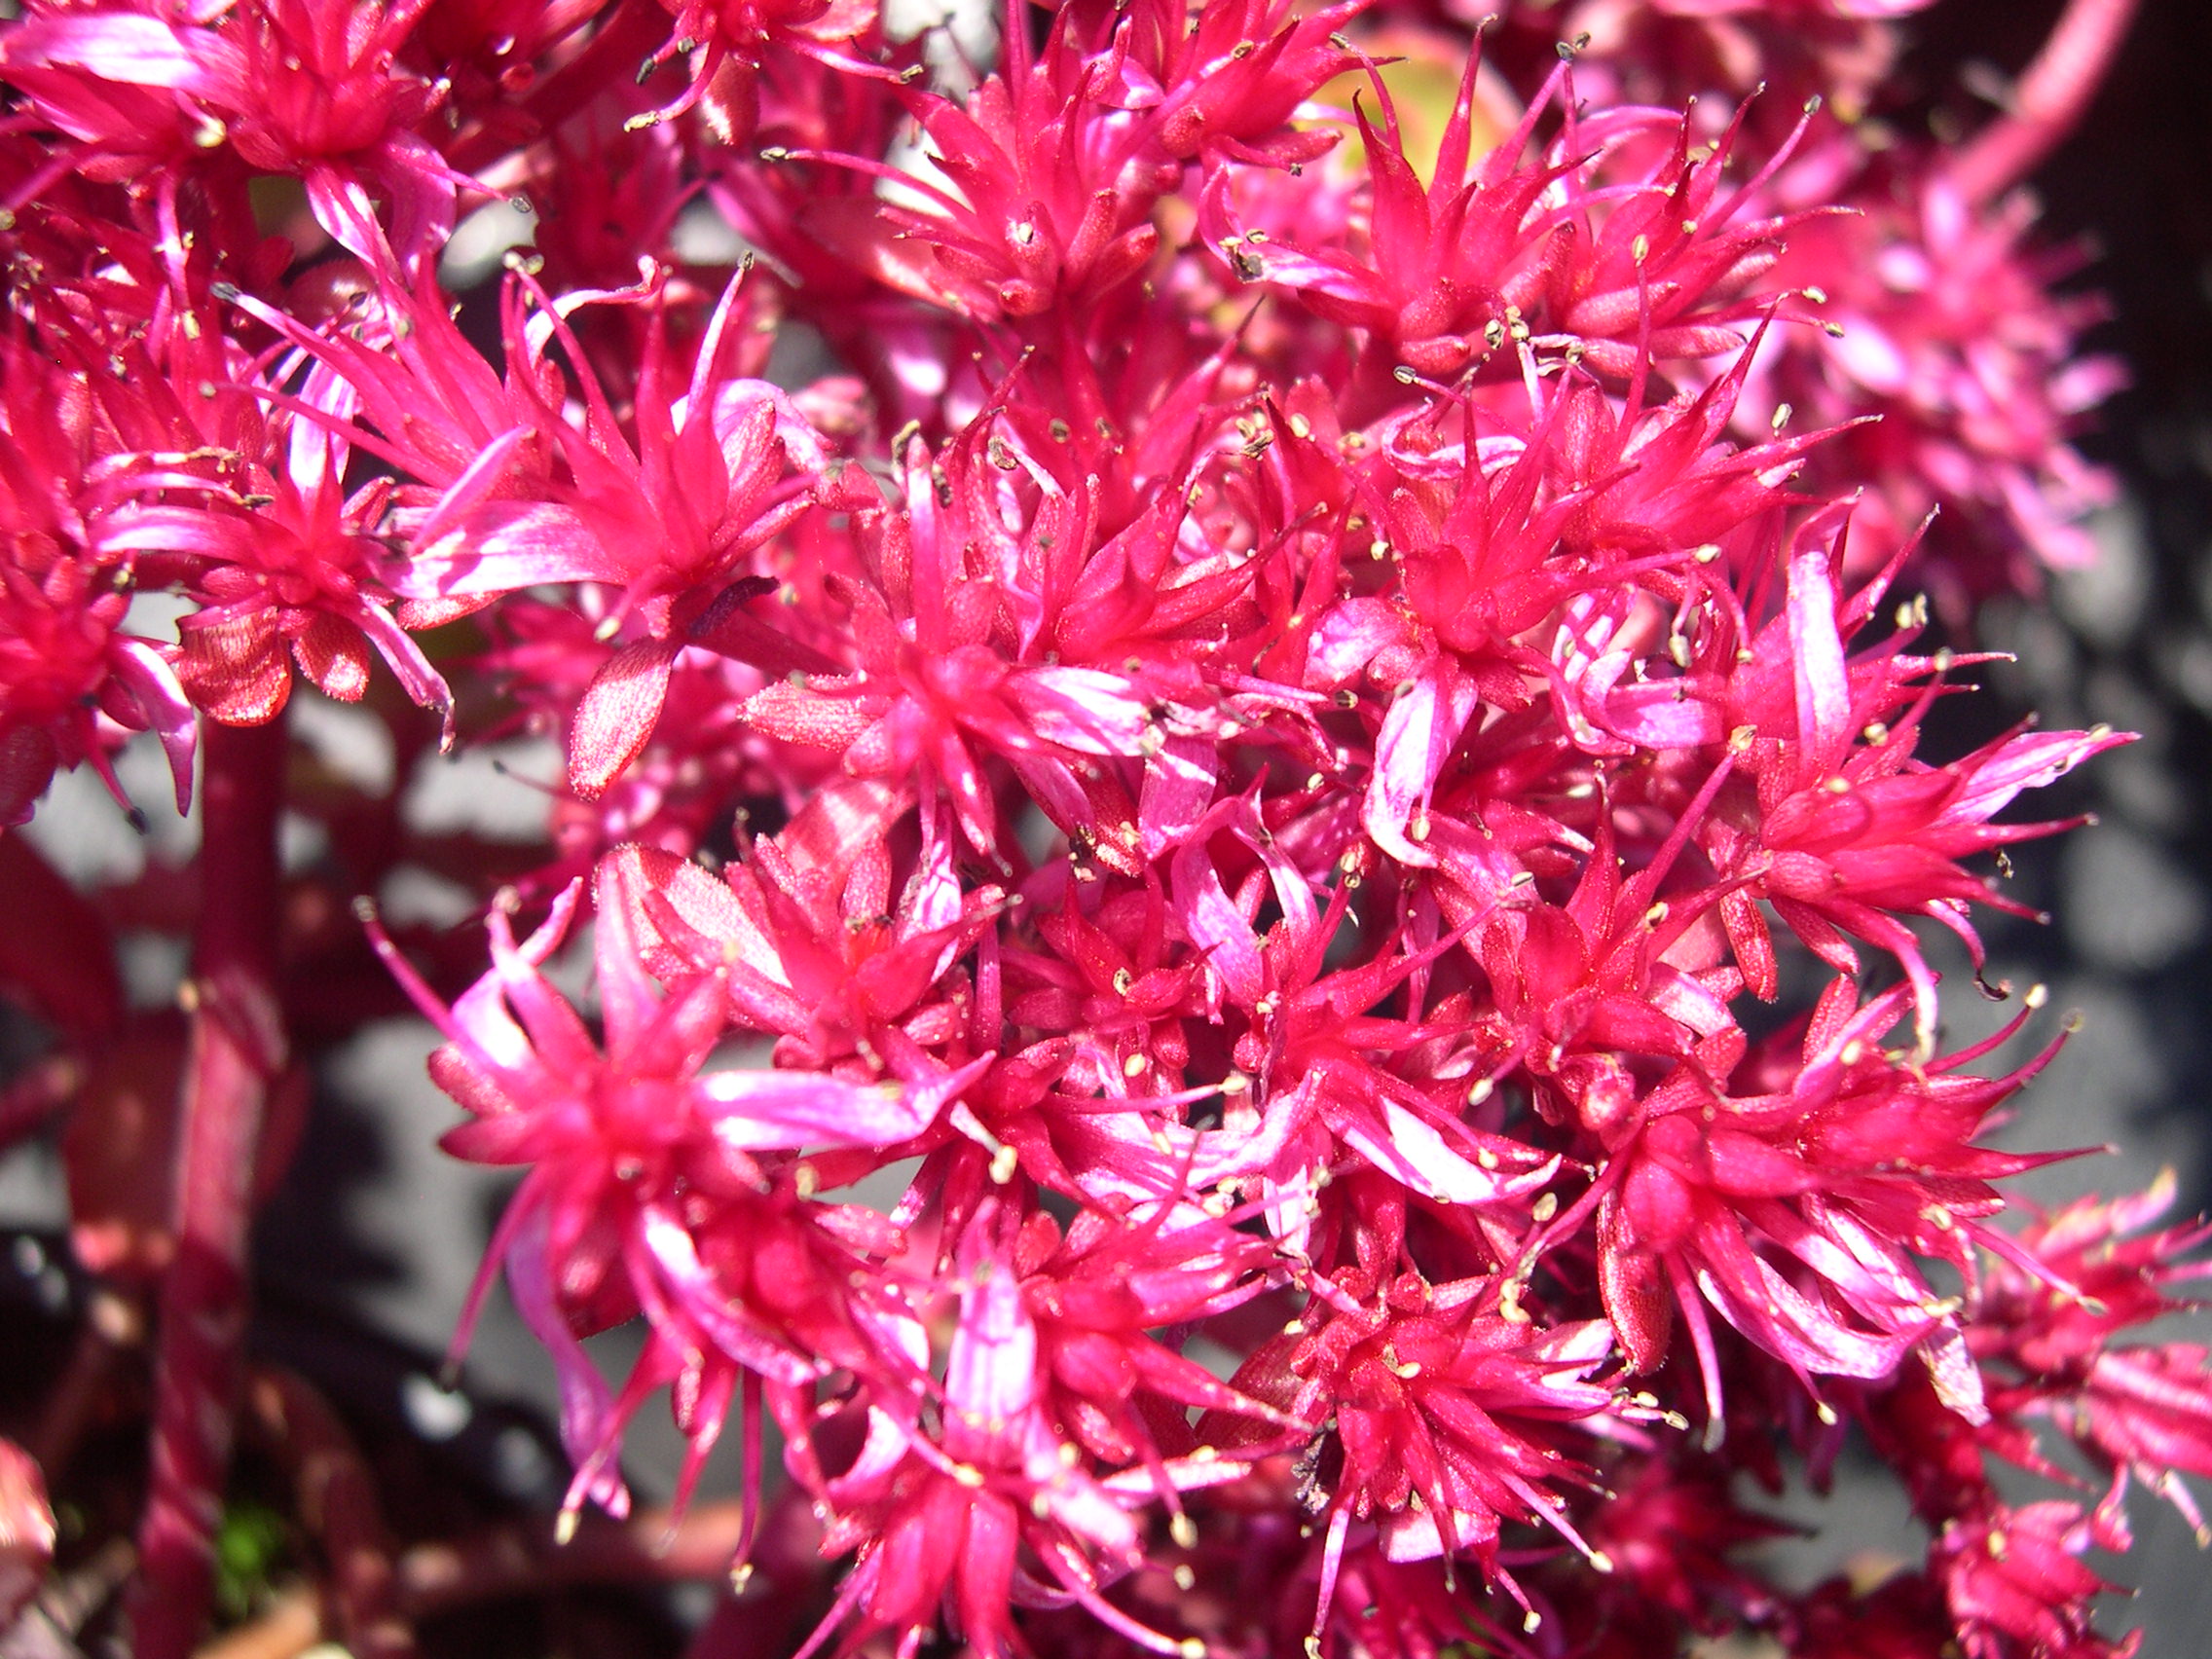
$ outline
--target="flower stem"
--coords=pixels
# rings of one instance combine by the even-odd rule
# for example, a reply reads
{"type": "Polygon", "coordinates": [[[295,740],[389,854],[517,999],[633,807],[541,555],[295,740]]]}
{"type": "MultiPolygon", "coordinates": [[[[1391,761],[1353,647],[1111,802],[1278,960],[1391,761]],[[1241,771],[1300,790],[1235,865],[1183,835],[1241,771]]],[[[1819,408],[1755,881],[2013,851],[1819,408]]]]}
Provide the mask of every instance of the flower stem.
{"type": "Polygon", "coordinates": [[[204,1624],[212,1589],[212,1543],[233,1446],[247,1306],[246,1249],[253,1169],[270,1095],[284,1063],[285,1043],[275,984],[278,888],[276,830],[283,790],[285,735],[281,719],[247,728],[209,723],[204,734],[200,903],[192,975],[182,995],[193,1023],[181,1105],[174,1207],[175,1258],[161,1286],[156,1364],[156,1400],[148,1504],[139,1533],[141,1568],[131,1606],[135,1659],[188,1659],[204,1624]]]}
{"type": "Polygon", "coordinates": [[[392,1542],[384,1520],[374,1472],[334,1409],[305,1379],[276,1367],[257,1367],[246,1390],[247,1426],[293,1479],[297,1510],[313,1530],[328,1568],[323,1598],[352,1659],[415,1659],[417,1648],[412,1628],[395,1609],[395,1575],[392,1542]]]}
{"type": "Polygon", "coordinates": [[[681,1516],[662,1510],[643,1511],[620,1523],[595,1516],[583,1518],[570,1543],[557,1543],[551,1522],[503,1527],[465,1540],[418,1545],[398,1561],[398,1603],[415,1619],[439,1616],[459,1607],[580,1585],[675,1582],[722,1579],[745,1531],[746,1519],[740,1499],[698,1504],[681,1516]]]}
{"type": "Polygon", "coordinates": [[[2137,10],[2137,0],[2073,0],[2018,84],[2010,108],[1971,141],[1948,171],[1956,188],[1970,202],[1986,202],[2026,177],[2073,129],[2093,99],[2137,10]]]}

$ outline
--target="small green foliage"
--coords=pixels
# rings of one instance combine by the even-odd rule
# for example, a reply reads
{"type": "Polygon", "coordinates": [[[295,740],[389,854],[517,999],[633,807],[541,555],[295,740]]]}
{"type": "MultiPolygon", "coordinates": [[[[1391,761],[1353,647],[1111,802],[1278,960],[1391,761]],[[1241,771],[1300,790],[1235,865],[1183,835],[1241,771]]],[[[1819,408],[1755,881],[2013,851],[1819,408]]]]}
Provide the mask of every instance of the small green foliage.
{"type": "Polygon", "coordinates": [[[274,1580],[291,1554],[290,1529],[282,1516],[265,1503],[250,1497],[234,1497],[226,1506],[214,1538],[216,1604],[222,1620],[233,1623],[243,1621],[270,1600],[274,1580]]]}

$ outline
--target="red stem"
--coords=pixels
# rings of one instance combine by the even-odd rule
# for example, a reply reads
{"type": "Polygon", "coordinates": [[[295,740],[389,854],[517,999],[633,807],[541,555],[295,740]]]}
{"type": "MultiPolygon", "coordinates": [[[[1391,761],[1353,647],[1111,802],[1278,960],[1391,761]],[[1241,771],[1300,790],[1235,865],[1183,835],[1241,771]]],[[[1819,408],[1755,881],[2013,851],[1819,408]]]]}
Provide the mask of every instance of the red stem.
{"type": "Polygon", "coordinates": [[[414,1619],[433,1618],[455,1607],[535,1594],[568,1586],[636,1582],[654,1583],[724,1579],[747,1524],[741,1499],[698,1504],[679,1519],[662,1510],[644,1511],[623,1522],[586,1516],[568,1544],[557,1543],[553,1522],[503,1528],[459,1542],[423,1545],[407,1551],[398,1564],[397,1605],[414,1619]]]}
{"type": "Polygon", "coordinates": [[[75,1056],[65,1053],[46,1056],[0,1091],[0,1153],[38,1131],[74,1098],[84,1082],[84,1066],[75,1056]]]}
{"type": "Polygon", "coordinates": [[[257,1367],[246,1387],[247,1425],[258,1430],[293,1481],[297,1513],[315,1535],[327,1567],[324,1592],[343,1642],[353,1659],[417,1659],[413,1630],[396,1611],[393,1545],[386,1527],[373,1471],[334,1409],[303,1378],[274,1367],[257,1367]]]}
{"type": "Polygon", "coordinates": [[[182,1095],[174,1208],[176,1255],[161,1285],[150,1492],[139,1534],[141,1572],[130,1603],[135,1659],[188,1659],[205,1624],[212,1587],[212,1543],[233,1447],[247,1305],[246,1247],[253,1168],[272,1088],[284,1061],[284,1039],[275,986],[278,879],[276,837],[286,749],[279,719],[254,728],[206,723],[203,740],[201,902],[191,977],[183,995],[193,1025],[182,1095]]]}
{"type": "Polygon", "coordinates": [[[2090,104],[2134,17],[2138,0],[2073,0],[2018,84],[2009,110],[1976,135],[1964,149],[1948,171],[1953,184],[1969,202],[1986,202],[2027,176],[2071,131],[2090,104]]]}

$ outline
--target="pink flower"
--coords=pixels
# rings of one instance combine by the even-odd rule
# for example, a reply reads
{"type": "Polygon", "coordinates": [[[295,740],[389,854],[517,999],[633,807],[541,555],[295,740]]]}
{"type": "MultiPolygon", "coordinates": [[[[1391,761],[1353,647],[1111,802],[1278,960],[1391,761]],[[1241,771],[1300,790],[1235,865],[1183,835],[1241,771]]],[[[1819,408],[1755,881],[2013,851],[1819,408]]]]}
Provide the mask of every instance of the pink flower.
{"type": "MultiPolygon", "coordinates": [[[[1030,1214],[1014,1243],[1023,1303],[1035,1330],[1038,1403],[1090,1455],[1118,1468],[1161,1468],[1197,1453],[1196,1432],[1183,1432],[1187,1408],[1216,1415],[1207,1420],[1222,1424],[1242,1418],[1285,1431],[1301,1425],[1233,1388],[1149,1333],[1226,1313],[1264,1289],[1272,1250],[1198,1208],[1162,1203],[1134,1207],[1109,1221],[1102,1210],[1083,1213],[1065,1235],[1045,1211],[1030,1214]]],[[[1168,1482],[1160,1494],[1181,1513],[1176,1489],[1168,1482]]]]}
{"type": "Polygon", "coordinates": [[[1610,1390],[1588,1380],[1611,1353],[1611,1336],[1601,1321],[1539,1328],[1518,1303],[1518,1285],[1490,1276],[1432,1284],[1409,1266],[1404,1252],[1405,1208],[1370,1177],[1346,1223],[1359,1237],[1360,1266],[1339,1268],[1290,1328],[1258,1348],[1234,1379],[1235,1386],[1312,1423],[1335,1418],[1332,1441],[1309,1443],[1301,1464],[1300,1504],[1329,1522],[1316,1631],[1326,1626],[1337,1563],[1354,1519],[1374,1524],[1389,1560],[1468,1555],[1527,1606],[1527,1599],[1497,1555],[1501,1523],[1540,1520],[1583,1551],[1601,1573],[1613,1569],[1608,1558],[1592,1553],[1567,1516],[1560,1486],[1586,1478],[1564,1455],[1558,1425],[1590,1419],[1614,1405],[1610,1390]]]}
{"type": "MultiPolygon", "coordinates": [[[[958,1249],[959,1309],[943,1367],[941,1428],[934,1439],[922,1435],[904,1406],[879,1399],[869,1405],[866,1442],[843,1475],[807,1475],[832,1511],[825,1550],[863,1546],[823,1630],[852,1613],[861,1632],[926,1629],[944,1607],[946,1625],[978,1652],[1002,1653],[1019,1645],[1009,1605],[1079,1604],[1125,1640],[1169,1656],[1183,1649],[1103,1599],[1101,1589],[1140,1563],[1142,1533],[1128,1512],[1158,1491],[1180,1510],[1179,1489],[1213,1486],[1241,1476],[1243,1463],[1190,1447],[1165,1459],[1145,1434],[1145,1456],[1124,1445],[1107,1452],[1118,1472],[1092,1473],[1099,1434],[1075,1413],[1076,1439],[1061,1414],[1071,1380],[1086,1375],[1079,1338],[1048,1326],[1089,1311],[1078,1294],[1038,1285],[1005,1252],[1008,1212],[986,1202],[972,1218],[958,1249]]],[[[1147,1344],[1124,1351],[1155,1387],[1235,1411],[1254,1408],[1198,1370],[1147,1344]]],[[[1023,1254],[1044,1241],[1028,1226],[1013,1243],[1023,1254]]]]}
{"type": "Polygon", "coordinates": [[[1949,1525],[1930,1552],[1931,1574],[1941,1582],[1960,1644],[1971,1659],[2122,1659],[2136,1650],[2139,1635],[2112,1644],[2095,1634],[2090,1625],[2092,1598],[2108,1586],[2079,1559],[2093,1543],[2111,1543],[2074,1504],[2041,1501],[2016,1510],[1995,1504],[1986,1519],[1949,1525]]]}
{"type": "Polygon", "coordinates": [[[571,785],[587,799],[598,796],[642,751],[657,722],[676,657],[688,642],[764,659],[770,666],[826,666],[818,653],[773,643],[742,616],[741,605],[770,584],[742,574],[750,556],[806,509],[813,472],[826,462],[818,438],[783,393],[762,383],[719,379],[719,366],[742,317],[738,281],[725,292],[681,391],[666,328],[663,274],[656,272],[635,290],[571,299],[647,308],[647,341],[626,430],[601,386],[585,379],[583,425],[573,426],[555,402],[560,382],[542,355],[548,340],[563,339],[574,363],[589,360],[556,305],[539,295],[540,316],[523,375],[511,359],[506,393],[523,396],[522,423],[505,430],[445,488],[435,506],[414,527],[413,549],[383,572],[396,593],[430,605],[483,601],[529,585],[569,581],[599,582],[621,590],[602,625],[611,637],[634,617],[642,633],[608,661],[586,690],[571,737],[571,785]],[[563,474],[519,498],[508,495],[508,458],[533,443],[563,474]]]}
{"type": "MultiPolygon", "coordinates": [[[[457,1157],[531,1167],[501,1225],[485,1272],[504,1263],[521,1308],[563,1370],[565,1437],[581,1469],[571,1502],[589,1494],[618,1502],[620,1482],[601,1471],[620,1423],[571,1330],[594,1331],[645,1306],[694,1338],[689,1351],[791,1381],[813,1375],[822,1364],[819,1335],[792,1344],[775,1313],[801,1279],[787,1278],[765,1313],[747,1310],[705,1231],[743,1222],[758,1248],[760,1200],[793,1179],[786,1153],[804,1147],[890,1146],[923,1132],[959,1081],[913,1088],[804,1073],[702,1069],[724,1031],[722,977],[710,973],[679,978],[665,997],[647,977],[623,905],[602,906],[595,952],[607,1047],[595,1043],[574,1010],[537,972],[568,933],[582,888],[574,883],[561,896],[543,926],[518,945],[501,911],[490,915],[494,969],[449,1009],[438,1001],[370,920],[380,953],[448,1042],[431,1059],[432,1076],[473,1115],[444,1141],[457,1157]],[[699,1210],[711,1194],[734,1208],[699,1210]]],[[[800,1223],[798,1231],[823,1230],[816,1247],[842,1254],[834,1226],[800,1223]]],[[[667,1352],[650,1349],[641,1363],[649,1385],[667,1352]]],[[[834,1321],[849,1286],[808,1322],[834,1321]]],[[[462,1336],[485,1287],[481,1274],[462,1336]]]]}
{"type": "MultiPolygon", "coordinates": [[[[269,0],[236,8],[221,28],[136,12],[46,8],[11,31],[0,51],[0,71],[28,92],[40,116],[103,161],[151,163],[171,214],[185,175],[211,171],[200,158],[220,148],[244,169],[299,175],[325,232],[365,259],[386,235],[413,267],[451,233],[457,187],[472,182],[453,171],[420,131],[441,95],[435,84],[397,68],[394,59],[424,0],[388,8],[372,0],[269,0]],[[380,235],[370,190],[389,195],[389,226],[380,235]]],[[[240,169],[221,184],[235,190],[246,175],[240,169]]]]}
{"type": "Polygon", "coordinates": [[[1900,914],[1925,914],[1961,937],[1978,968],[1982,949],[1967,913],[1970,902],[2010,906],[1956,862],[1971,853],[2052,832],[2062,824],[1994,825],[1988,821],[2026,789],[2047,784],[2097,753],[2130,740],[2104,727],[2078,733],[2016,733],[1938,768],[1913,758],[1920,719],[1938,691],[1936,683],[1912,684],[1947,670],[1951,659],[1904,655],[1917,615],[1910,608],[1900,612],[1901,627],[1881,645],[1853,658],[1846,645],[1873,620],[1888,583],[1888,571],[1847,598],[1840,589],[1843,538],[1828,540],[1830,514],[1802,530],[1790,554],[1783,611],[1746,645],[1724,707],[1732,732],[1745,736],[1743,769],[1757,781],[1758,804],[1724,798],[1700,836],[1716,867],[1747,882],[1722,907],[1738,961],[1753,990],[1773,994],[1772,948],[1752,899],[1763,897],[1814,953],[1840,972],[1857,973],[1859,959],[1841,934],[1851,933],[1895,954],[1913,984],[1917,1043],[1927,1052],[1935,1019],[1935,976],[1900,914]]]}
{"type": "Polygon", "coordinates": [[[984,757],[1003,758],[1055,824],[1125,873],[1137,868],[1133,801],[1097,758],[1135,754],[1151,728],[1147,703],[1124,674],[1041,661],[1043,628],[1062,596],[1020,593],[1037,574],[1027,550],[1083,535],[1083,503],[1045,494],[1019,539],[1009,528],[999,468],[978,465],[979,430],[948,466],[933,461],[916,442],[903,459],[904,512],[847,490],[836,501],[861,527],[864,575],[828,577],[829,589],[848,610],[854,668],[766,687],[747,704],[747,718],[759,729],[789,743],[840,755],[847,773],[862,778],[914,778],[928,796],[947,799],[966,844],[1004,863],[999,820],[984,757]],[[1002,595],[1036,619],[1017,624],[1002,595]]]}
{"type": "Polygon", "coordinates": [[[781,1061],[817,1069],[889,1066],[917,1083],[943,1064],[961,1070],[977,1059],[968,1045],[975,1031],[962,1006],[968,988],[950,968],[993,922],[1004,898],[988,889],[962,895],[952,878],[949,828],[939,822],[903,892],[894,899],[885,840],[907,803],[881,786],[847,781],[823,791],[777,835],[753,843],[749,858],[727,866],[720,879],[670,854],[636,847],[619,849],[600,866],[601,903],[620,906],[646,969],[674,979],[703,975],[721,984],[732,1022],[777,1038],[781,1061]]]}
{"type": "Polygon", "coordinates": [[[2169,1170],[2146,1193],[2109,1201],[2083,1199],[2022,1231],[2017,1259],[1995,1264],[1967,1341],[1993,1380],[1992,1407],[2025,1424],[2041,1420],[2068,1437],[2122,1490],[2130,1475],[2173,1502],[2202,1539],[2212,1535],[2182,1475],[2212,1476],[2212,1351],[2191,1343],[2121,1344],[2121,1333],[2200,1305],[2202,1298],[2176,1292],[2207,1275],[2204,1263],[2184,1261],[2207,1236],[2202,1223],[2145,1231],[2172,1202],[2175,1182],[2169,1170]]]}
{"type": "Polygon", "coordinates": [[[743,142],[755,133],[758,77],[782,57],[811,58],[856,77],[886,73],[874,60],[882,43],[877,8],[867,0],[661,0],[675,19],[664,43],[647,58],[639,78],[676,58],[688,57],[689,85],[677,100],[642,119],[653,123],[666,122],[697,103],[724,142],[743,142]]]}
{"type": "Polygon", "coordinates": [[[1905,153],[1867,161],[1852,137],[1838,133],[1800,163],[1829,195],[1836,168],[1861,170],[1851,192],[1855,213],[1808,222],[1771,276],[1779,290],[1809,285],[1822,293],[1825,334],[1802,331],[1777,341],[1743,413],[1756,423],[1780,402],[1824,423],[1867,410],[1881,416],[1812,457],[1812,483],[1830,490],[1844,477],[1879,480],[1862,515],[1860,559],[1877,562],[1911,540],[1920,522],[1937,508],[1929,561],[1947,611],[1999,587],[2036,583],[2040,569],[2080,567],[2094,555],[2080,517],[2111,498],[2112,482],[2071,446],[2074,432],[2124,379],[2113,359],[2079,355],[2078,338],[2104,311],[2095,297],[2052,295],[2051,283],[2075,269],[2079,256],[2026,246],[2035,213],[2023,197],[1992,203],[1960,193],[1937,155],[1905,153]]]}
{"type": "MultiPolygon", "coordinates": [[[[157,503],[140,507],[118,524],[110,543],[139,553],[166,553],[191,560],[189,583],[203,604],[181,623],[176,670],[195,702],[214,718],[235,724],[261,724],[281,710],[292,686],[287,649],[300,671],[328,696],[357,702],[366,691],[372,647],[391,666],[414,700],[450,718],[451,695],[444,681],[391,616],[389,595],[375,578],[387,551],[375,535],[390,493],[387,481],[374,480],[348,498],[341,490],[350,446],[326,426],[318,413],[294,412],[270,423],[264,452],[194,505],[157,503]]],[[[344,406],[349,400],[326,371],[312,373],[305,400],[311,411],[318,398],[344,406]]]]}
{"type": "Polygon", "coordinates": [[[1521,161],[1548,105],[1573,102],[1566,71],[1546,82],[1518,129],[1477,163],[1472,156],[1475,69],[1470,57],[1432,175],[1425,188],[1405,149],[1392,101],[1382,94],[1380,130],[1361,111],[1356,120],[1374,176],[1368,225],[1350,246],[1307,248],[1250,234],[1237,221],[1224,172],[1209,187],[1200,223],[1237,276],[1291,291],[1320,315],[1366,333],[1356,387],[1362,416],[1382,395],[1389,372],[1401,363],[1423,375],[1448,378],[1503,350],[1509,339],[1562,350],[1611,380],[1641,373],[1649,361],[1712,356],[1741,343],[1735,325],[1758,313],[1750,283],[1772,263],[1784,225],[1777,220],[1734,224],[1750,191],[1718,192],[1734,131],[1692,161],[1689,126],[1642,109],[1567,122],[1540,164],[1521,161]]]}
{"type": "Polygon", "coordinates": [[[99,415],[82,386],[18,338],[0,343],[0,826],[24,824],[56,768],[90,761],[121,803],[125,800],[107,756],[124,729],[158,731],[171,768],[180,812],[191,795],[195,728],[184,689],[154,643],[122,631],[134,575],[128,545],[113,534],[112,496],[94,486],[99,415]]]}
{"type": "MultiPolygon", "coordinates": [[[[1937,1298],[1908,1253],[1944,1259],[1973,1283],[1972,1243],[2012,1248],[1979,1221],[2003,1206],[1989,1181],[2045,1160],[1985,1150],[1972,1143],[1987,1115],[2049,1058],[2055,1045],[2010,1077],[1989,1081],[1957,1072],[1993,1043],[1918,1066],[1877,1047],[1907,1000],[1903,986],[1858,1008],[1850,981],[1834,980],[1803,1035],[1803,1064],[1781,1092],[1714,1095],[1679,1073],[1635,1105],[1645,1126],[1614,1152],[1599,1183],[1600,1287],[1633,1369],[1649,1370],[1664,1358],[1673,1308],[1684,1315],[1705,1378],[1711,1442],[1723,1431],[1720,1375],[1704,1305],[1800,1377],[1886,1378],[1918,1347],[1945,1405],[1971,1422],[1987,1420],[1981,1382],[1960,1337],[1957,1304],[1937,1298]]],[[[1756,1058],[1743,1069],[1753,1088],[1761,1066],[1756,1058]]]]}
{"type": "MultiPolygon", "coordinates": [[[[482,501],[534,497],[550,489],[555,448],[549,440],[565,391],[557,368],[545,358],[544,342],[530,330],[529,295],[518,283],[503,291],[500,316],[504,374],[468,343],[433,282],[400,277],[381,259],[364,267],[326,318],[304,319],[232,288],[217,292],[329,371],[345,389],[348,417],[367,429],[348,433],[359,447],[402,470],[398,499],[415,513],[398,521],[409,530],[443,527],[440,520],[482,501]]],[[[337,425],[340,410],[320,410],[326,424],[337,425]]]]}
{"type": "MultiPolygon", "coordinates": [[[[950,189],[903,180],[929,200],[926,208],[847,198],[822,202],[804,219],[810,232],[892,287],[987,323],[1078,316],[1152,263],[1161,241],[1154,205],[1182,182],[1185,161],[1209,152],[1289,162],[1310,159],[1328,146],[1325,136],[1285,130],[1302,99],[1352,59],[1330,37],[1354,9],[1344,5],[1295,20],[1283,0],[1237,0],[1208,8],[1191,25],[1165,6],[1151,2],[1109,18],[1084,6],[1063,9],[1037,57],[1014,30],[1002,74],[985,80],[964,105],[922,90],[903,92],[950,189]]],[[[799,156],[884,172],[883,164],[799,152],[799,156]]]]}

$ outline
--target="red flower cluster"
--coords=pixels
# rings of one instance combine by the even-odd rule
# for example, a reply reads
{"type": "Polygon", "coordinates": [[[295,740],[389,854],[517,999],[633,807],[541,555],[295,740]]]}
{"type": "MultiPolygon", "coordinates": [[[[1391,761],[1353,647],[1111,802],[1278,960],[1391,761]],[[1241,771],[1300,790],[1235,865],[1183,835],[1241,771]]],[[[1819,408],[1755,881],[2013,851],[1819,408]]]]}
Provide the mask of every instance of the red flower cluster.
{"type": "MultiPolygon", "coordinates": [[[[1433,1653],[1467,1635],[1516,1654],[1655,1652],[1732,1623],[1823,1654],[1859,1619],[1896,1653],[2097,1654],[2084,1546],[2124,1542],[2121,1491],[2212,1471],[2212,1384],[2200,1350],[2116,1340],[2172,1307],[2189,1232],[2131,1238],[2149,1202],[2078,1209],[2009,1235],[1998,1181],[2037,1161],[1982,1144],[1990,1118],[2050,1053],[1989,1076],[1998,1040],[1942,1052],[1923,918],[1980,957],[1972,907],[2016,908],[1970,860],[2061,826],[1997,816],[2121,737],[2021,730],[1951,760],[1920,754],[1921,721],[1957,668],[1899,577],[1969,591],[2074,547],[2064,521],[2093,490],[2064,432],[2107,382],[2069,358],[2073,318],[1998,195],[2036,146],[2009,128],[1960,154],[1875,153],[1814,94],[1863,108],[1895,4],[1615,4],[1535,68],[1421,19],[1268,0],[1010,6],[991,65],[852,4],[254,0],[202,9],[34,2],[0,31],[9,338],[0,343],[0,814],[25,820],[53,772],[156,729],[188,792],[195,714],[236,727],[275,720],[294,680],[359,700],[381,655],[411,698],[473,740],[510,710],[566,740],[554,855],[487,898],[493,967],[472,985],[422,975],[367,912],[375,947],[445,1039],[431,1072],[468,1114],[449,1151],[528,1170],[489,1257],[560,1367],[577,1509],[624,1506],[623,1429],[663,1387],[691,1449],[683,1493],[733,1418],[748,1453],[744,1567],[757,1540],[767,1424],[842,1573],[813,1641],[1032,1650],[1433,1653]],[[1862,1605],[1775,1592],[1728,1551],[1768,1529],[1733,1501],[1730,1475],[1828,1454],[1853,1425],[1892,1461],[1937,1531],[1926,1569],[1862,1605]],[[1981,1470],[1985,1453],[2045,1472],[2053,1434],[2110,1475],[2102,1502],[2005,1505],[1981,1470]],[[450,294],[454,227],[514,213],[535,236],[493,293],[450,294]],[[1833,975],[1811,1011],[1755,1042],[1743,1023],[1797,952],[1833,975]],[[579,1338],[642,1314],[650,1335],[628,1382],[608,1390],[579,1338]],[[596,998],[579,1012],[542,970],[588,913],[596,998]],[[1780,87],[1723,109],[1641,104],[1746,82],[1770,52],[1780,87]],[[184,596],[173,644],[127,631],[133,593],[184,596]],[[835,1196],[896,1173],[889,1213],[835,1196]],[[1970,509],[1926,543],[1915,526],[1938,501],[1970,509]]],[[[248,953],[205,933],[208,983],[248,953]]]]}

